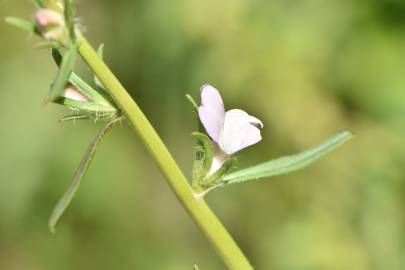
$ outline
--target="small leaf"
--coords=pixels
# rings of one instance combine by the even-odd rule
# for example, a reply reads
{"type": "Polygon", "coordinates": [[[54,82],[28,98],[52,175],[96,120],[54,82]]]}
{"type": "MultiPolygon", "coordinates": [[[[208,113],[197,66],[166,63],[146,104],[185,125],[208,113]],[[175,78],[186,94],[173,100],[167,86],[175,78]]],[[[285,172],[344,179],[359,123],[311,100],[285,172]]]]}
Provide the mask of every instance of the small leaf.
{"type": "Polygon", "coordinates": [[[90,117],[90,115],[86,114],[82,114],[80,115],[69,115],[64,117],[59,120],[59,122],[75,121],[78,120],[89,119],[90,117]]]}
{"type": "Polygon", "coordinates": [[[353,137],[353,134],[347,131],[344,131],[316,146],[310,149],[295,155],[288,156],[266,162],[246,169],[240,170],[224,176],[222,180],[224,185],[232,184],[271,176],[284,174],[298,170],[309,165],[328,153],[335,149],[353,137]]]}
{"type": "Polygon", "coordinates": [[[48,224],[50,231],[54,234],[56,224],[65,210],[67,208],[79,187],[82,178],[86,172],[96,152],[97,147],[106,133],[112,126],[116,122],[121,120],[121,118],[115,118],[109,122],[101,129],[92,142],[89,146],[76,171],[73,178],[71,183],[61,199],[59,200],[52,213],[48,224]]]}
{"type": "Polygon", "coordinates": [[[72,0],[65,0],[65,20],[66,26],[67,26],[69,31],[69,35],[74,44],[76,40],[76,36],[74,26],[74,16],[72,0]]]}
{"type": "Polygon", "coordinates": [[[199,107],[197,103],[191,95],[187,94],[186,93],[186,97],[192,105],[193,107],[193,111],[198,114],[198,109],[199,107]]]}
{"type": "MultiPolygon", "coordinates": [[[[94,81],[97,87],[104,90],[105,91],[106,91],[104,86],[96,75],[94,75],[94,81]]],[[[97,53],[101,60],[103,60],[103,57],[104,45],[105,44],[101,43],[98,48],[97,51],[97,53]]]]}
{"type": "Polygon", "coordinates": [[[197,264],[194,264],[194,265],[193,269],[196,270],[200,270],[200,269],[197,264]]]}
{"type": "Polygon", "coordinates": [[[58,67],[60,67],[61,64],[63,59],[63,56],[58,49],[52,48],[51,50],[52,56],[54,60],[58,67]]]}
{"type": "Polygon", "coordinates": [[[23,19],[15,17],[6,17],[5,20],[7,23],[21,29],[30,33],[36,33],[36,27],[34,23],[30,21],[23,19]]]}
{"type": "Polygon", "coordinates": [[[74,45],[69,48],[69,49],[65,54],[60,65],[60,69],[52,86],[51,85],[51,90],[48,96],[48,100],[52,102],[56,100],[60,96],[67,84],[70,76],[71,75],[76,58],[77,53],[77,49],[75,45],[74,45]]]}
{"type": "Polygon", "coordinates": [[[186,93],[186,97],[191,104],[193,108],[193,112],[196,113],[197,117],[198,127],[198,131],[201,133],[205,132],[205,130],[200,120],[199,121],[198,110],[199,107],[197,103],[191,95],[187,94],[186,93]]]}

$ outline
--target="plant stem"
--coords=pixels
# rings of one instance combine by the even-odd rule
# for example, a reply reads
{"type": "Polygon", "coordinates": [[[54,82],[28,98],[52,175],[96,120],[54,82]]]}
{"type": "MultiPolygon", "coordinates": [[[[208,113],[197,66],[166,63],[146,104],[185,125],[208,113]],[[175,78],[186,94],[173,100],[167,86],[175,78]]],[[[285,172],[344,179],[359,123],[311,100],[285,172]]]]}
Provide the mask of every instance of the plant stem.
{"type": "Polygon", "coordinates": [[[152,157],[164,175],[166,180],[180,202],[200,228],[208,238],[229,269],[242,270],[246,270],[253,269],[249,262],[230,235],[203,199],[195,197],[191,186],[157,133],[138,106],[118,80],[84,37],[80,35],[78,41],[78,49],[81,56],[108,90],[114,100],[121,109],[147,148],[152,157]]]}

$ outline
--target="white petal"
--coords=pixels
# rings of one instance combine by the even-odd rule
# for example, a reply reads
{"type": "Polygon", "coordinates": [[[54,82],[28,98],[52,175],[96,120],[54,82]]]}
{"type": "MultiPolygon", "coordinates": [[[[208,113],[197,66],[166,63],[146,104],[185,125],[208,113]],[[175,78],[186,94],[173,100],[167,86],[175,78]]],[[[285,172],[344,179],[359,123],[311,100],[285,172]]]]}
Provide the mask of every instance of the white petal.
{"type": "Polygon", "coordinates": [[[228,154],[232,154],[251,145],[255,144],[262,139],[260,132],[260,129],[255,125],[263,126],[262,122],[258,119],[254,117],[249,115],[245,111],[234,109],[227,112],[226,113],[223,130],[221,131],[219,144],[223,151],[228,154]]]}
{"type": "Polygon", "coordinates": [[[225,115],[225,111],[222,99],[219,93],[215,88],[210,85],[203,85],[201,88],[201,105],[198,111],[200,119],[209,136],[216,142],[220,141],[219,140],[219,134],[223,127],[224,123],[225,115]]]}

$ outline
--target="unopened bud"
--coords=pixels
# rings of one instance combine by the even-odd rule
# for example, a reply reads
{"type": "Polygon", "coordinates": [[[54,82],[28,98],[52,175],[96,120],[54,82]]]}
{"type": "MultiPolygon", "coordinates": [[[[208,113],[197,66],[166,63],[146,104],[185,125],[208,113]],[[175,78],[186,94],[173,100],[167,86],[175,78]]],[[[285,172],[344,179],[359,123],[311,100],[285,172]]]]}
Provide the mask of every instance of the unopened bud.
{"type": "Polygon", "coordinates": [[[35,17],[38,27],[43,28],[45,28],[54,26],[64,26],[65,23],[62,14],[50,9],[41,9],[36,12],[35,17]]]}
{"type": "Polygon", "coordinates": [[[69,84],[63,91],[61,94],[62,97],[70,99],[75,101],[84,102],[89,102],[89,98],[82,93],[75,87],[73,85],[69,84]]]}
{"type": "Polygon", "coordinates": [[[46,40],[58,42],[62,44],[66,44],[68,40],[68,31],[66,27],[64,17],[62,14],[50,9],[41,9],[36,12],[35,16],[35,20],[39,31],[46,40]]]}

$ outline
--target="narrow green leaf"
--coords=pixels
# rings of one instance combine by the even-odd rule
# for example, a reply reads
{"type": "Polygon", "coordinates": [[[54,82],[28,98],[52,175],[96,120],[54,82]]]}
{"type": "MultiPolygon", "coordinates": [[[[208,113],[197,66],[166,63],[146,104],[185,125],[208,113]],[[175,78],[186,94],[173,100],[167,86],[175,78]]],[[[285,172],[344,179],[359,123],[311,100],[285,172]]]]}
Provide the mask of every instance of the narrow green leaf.
{"type": "Polygon", "coordinates": [[[335,149],[353,137],[353,134],[347,131],[344,131],[316,146],[310,149],[295,155],[288,156],[266,162],[249,168],[240,170],[224,176],[222,180],[224,185],[232,184],[266,177],[284,174],[298,170],[309,165],[328,153],[335,149]]]}
{"type": "Polygon", "coordinates": [[[78,120],[89,119],[90,117],[90,115],[86,114],[77,115],[75,114],[73,115],[69,115],[64,117],[59,120],[59,122],[75,121],[78,120]]]}
{"type": "Polygon", "coordinates": [[[36,27],[34,23],[30,21],[23,19],[15,17],[6,17],[5,19],[6,23],[7,23],[21,29],[30,33],[35,33],[36,31],[36,27]]]}
{"type": "Polygon", "coordinates": [[[197,264],[194,264],[194,270],[200,270],[200,269],[197,264]]]}
{"type": "Polygon", "coordinates": [[[52,56],[54,60],[58,67],[60,67],[61,64],[63,59],[63,56],[58,49],[52,48],[51,50],[52,56]]]}
{"type": "Polygon", "coordinates": [[[57,98],[61,96],[62,93],[68,82],[70,75],[71,75],[76,58],[77,52],[77,47],[74,45],[69,48],[69,49],[65,54],[60,65],[60,68],[57,75],[55,80],[52,86],[51,85],[51,90],[48,96],[48,100],[52,102],[56,100],[57,98]]]}
{"type": "Polygon", "coordinates": [[[187,94],[186,93],[186,97],[190,103],[191,103],[193,107],[193,111],[198,114],[198,109],[199,107],[197,103],[191,95],[187,94]]]}
{"type": "Polygon", "coordinates": [[[82,178],[86,172],[96,152],[97,147],[100,143],[103,137],[113,124],[120,120],[120,118],[115,118],[109,122],[101,129],[92,142],[89,146],[76,171],[72,180],[72,181],[67,190],[62,197],[58,202],[52,212],[48,225],[51,232],[54,233],[55,231],[55,227],[59,219],[70,203],[75,194],[79,187],[82,178]]]}
{"type": "MultiPolygon", "coordinates": [[[[97,87],[103,90],[103,91],[107,91],[106,90],[104,86],[96,75],[94,75],[94,80],[96,87],[97,87]]],[[[101,43],[98,48],[97,51],[97,53],[101,60],[102,58],[103,60],[104,45],[105,44],[101,43]]]]}
{"type": "MultiPolygon", "coordinates": [[[[116,109],[118,109],[115,104],[109,96],[107,92],[104,89],[102,94],[88,84],[76,74],[77,73],[72,72],[69,78],[69,82],[77,88],[77,90],[87,97],[88,97],[95,103],[99,103],[100,105],[113,107],[116,109]],[[108,97],[105,96],[107,95],[108,97]]],[[[52,50],[52,56],[55,61],[56,65],[60,67],[62,60],[63,57],[59,50],[58,50],[54,48],[52,50]]]]}
{"type": "Polygon", "coordinates": [[[64,11],[65,11],[64,17],[65,15],[65,20],[66,26],[67,26],[69,31],[69,35],[74,44],[76,40],[76,36],[74,26],[74,16],[73,5],[72,0],[65,0],[65,7],[64,11]]]}
{"type": "Polygon", "coordinates": [[[111,107],[111,110],[116,110],[116,109],[113,104],[112,104],[102,95],[92,87],[79,77],[76,73],[72,72],[70,76],[69,81],[73,85],[83,94],[90,98],[93,102],[107,107],[111,107]]]}
{"type": "Polygon", "coordinates": [[[199,119],[198,113],[198,109],[199,107],[197,103],[191,95],[187,94],[186,93],[186,97],[191,104],[193,108],[193,111],[197,116],[198,127],[198,131],[201,133],[205,132],[205,130],[202,124],[199,119]]]}

